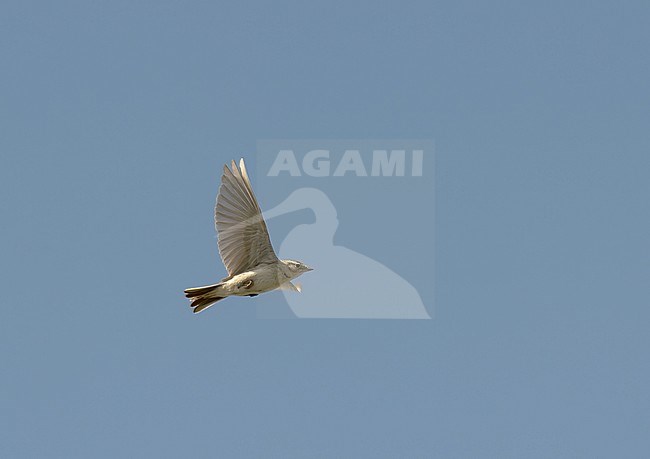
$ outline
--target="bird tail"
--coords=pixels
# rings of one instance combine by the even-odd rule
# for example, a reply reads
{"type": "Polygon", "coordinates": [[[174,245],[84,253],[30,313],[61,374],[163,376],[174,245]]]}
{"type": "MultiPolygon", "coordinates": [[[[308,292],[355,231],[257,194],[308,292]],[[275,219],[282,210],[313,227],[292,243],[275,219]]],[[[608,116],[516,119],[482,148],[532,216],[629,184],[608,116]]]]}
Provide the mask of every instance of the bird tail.
{"type": "Polygon", "coordinates": [[[198,313],[209,307],[220,300],[224,299],[228,295],[225,295],[221,287],[222,283],[212,285],[193,288],[184,289],[185,296],[191,300],[190,308],[192,307],[194,313],[198,313]]]}

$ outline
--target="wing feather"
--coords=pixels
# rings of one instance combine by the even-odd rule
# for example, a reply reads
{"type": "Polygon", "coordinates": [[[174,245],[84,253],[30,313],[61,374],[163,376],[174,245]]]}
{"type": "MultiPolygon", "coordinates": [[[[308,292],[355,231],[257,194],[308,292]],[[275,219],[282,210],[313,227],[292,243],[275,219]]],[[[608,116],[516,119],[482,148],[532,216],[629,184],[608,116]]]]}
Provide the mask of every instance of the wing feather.
{"type": "Polygon", "coordinates": [[[264,219],[253,190],[242,158],[238,167],[234,160],[230,168],[225,164],[215,208],[215,225],[218,235],[218,242],[219,252],[230,277],[236,275],[263,263],[273,263],[279,261],[272,247],[264,219]]]}

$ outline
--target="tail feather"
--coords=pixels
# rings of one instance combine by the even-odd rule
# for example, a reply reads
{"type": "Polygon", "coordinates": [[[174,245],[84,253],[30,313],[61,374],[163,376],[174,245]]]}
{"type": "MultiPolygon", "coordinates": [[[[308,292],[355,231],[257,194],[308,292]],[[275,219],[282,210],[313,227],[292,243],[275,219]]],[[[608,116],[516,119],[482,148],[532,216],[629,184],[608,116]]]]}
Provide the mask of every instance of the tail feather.
{"type": "Polygon", "coordinates": [[[211,306],[215,303],[225,298],[226,297],[209,297],[207,298],[199,298],[192,301],[191,306],[193,309],[193,313],[198,313],[211,306]]]}
{"type": "Polygon", "coordinates": [[[185,289],[184,292],[187,298],[201,296],[207,294],[217,289],[222,283],[217,284],[185,289]]]}
{"type": "Polygon", "coordinates": [[[191,301],[190,307],[192,307],[194,313],[198,313],[209,307],[216,302],[225,298],[227,296],[220,296],[219,291],[222,284],[217,284],[193,288],[189,288],[184,291],[186,297],[190,299],[191,301]]]}

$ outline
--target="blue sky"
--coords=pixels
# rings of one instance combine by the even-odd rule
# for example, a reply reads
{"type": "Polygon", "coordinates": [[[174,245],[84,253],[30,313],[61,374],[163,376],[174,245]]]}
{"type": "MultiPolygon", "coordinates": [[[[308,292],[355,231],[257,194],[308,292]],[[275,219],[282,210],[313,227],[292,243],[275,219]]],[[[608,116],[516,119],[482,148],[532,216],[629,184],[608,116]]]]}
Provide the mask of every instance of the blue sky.
{"type": "Polygon", "coordinates": [[[1,292],[0,327],[0,454],[7,457],[215,457],[640,457],[648,454],[650,365],[648,361],[649,151],[649,8],[646,2],[252,2],[226,5],[215,2],[4,2],[0,6],[0,52],[3,70],[0,91],[1,292]],[[190,314],[181,290],[225,273],[217,257],[211,211],[223,162],[254,154],[258,139],[433,139],[436,143],[434,321],[331,320],[256,320],[258,300],[276,304],[283,296],[274,293],[254,299],[231,299],[197,317],[190,314]]]}

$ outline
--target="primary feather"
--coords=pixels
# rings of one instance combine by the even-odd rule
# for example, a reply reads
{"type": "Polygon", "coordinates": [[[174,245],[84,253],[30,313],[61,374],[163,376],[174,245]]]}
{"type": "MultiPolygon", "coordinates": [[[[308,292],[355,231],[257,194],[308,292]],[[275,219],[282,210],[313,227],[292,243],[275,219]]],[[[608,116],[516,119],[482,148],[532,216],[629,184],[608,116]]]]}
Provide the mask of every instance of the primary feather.
{"type": "Polygon", "coordinates": [[[215,209],[215,225],[218,235],[218,245],[220,254],[228,273],[231,277],[246,271],[262,263],[276,263],[278,259],[271,244],[267,228],[262,216],[261,210],[253,192],[243,159],[241,159],[238,169],[234,160],[231,164],[231,169],[225,165],[215,209]]]}

